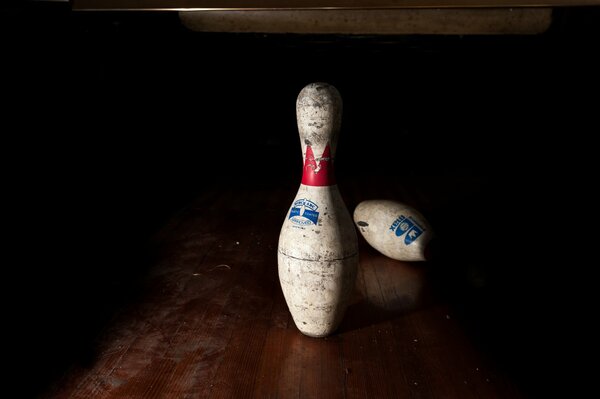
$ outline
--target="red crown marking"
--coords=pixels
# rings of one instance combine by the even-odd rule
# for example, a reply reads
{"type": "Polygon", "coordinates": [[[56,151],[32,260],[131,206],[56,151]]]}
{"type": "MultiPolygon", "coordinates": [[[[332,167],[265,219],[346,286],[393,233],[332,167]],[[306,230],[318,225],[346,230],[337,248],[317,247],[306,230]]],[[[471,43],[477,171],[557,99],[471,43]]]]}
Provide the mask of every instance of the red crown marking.
{"type": "Polygon", "coordinates": [[[306,146],[306,154],[303,171],[302,184],[309,186],[328,186],[336,184],[335,179],[333,165],[333,160],[330,155],[330,146],[327,144],[319,161],[319,165],[318,168],[311,146],[306,146]]]}

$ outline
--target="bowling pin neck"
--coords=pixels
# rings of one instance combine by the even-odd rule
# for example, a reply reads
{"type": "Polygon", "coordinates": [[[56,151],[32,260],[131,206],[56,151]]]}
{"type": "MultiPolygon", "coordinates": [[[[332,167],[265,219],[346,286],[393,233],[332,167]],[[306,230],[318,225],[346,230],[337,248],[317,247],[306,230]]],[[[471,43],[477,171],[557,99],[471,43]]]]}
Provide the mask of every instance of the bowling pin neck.
{"type": "Polygon", "coordinates": [[[302,184],[308,186],[330,186],[336,184],[333,165],[333,159],[330,155],[330,148],[328,144],[319,158],[314,156],[311,146],[307,146],[304,163],[302,180],[302,184]]]}
{"type": "Polygon", "coordinates": [[[342,105],[341,97],[336,88],[326,83],[313,83],[306,86],[299,94],[296,105],[297,120],[304,162],[302,184],[313,186],[327,186],[335,184],[333,166],[337,143],[338,135],[341,123],[342,105]]]}

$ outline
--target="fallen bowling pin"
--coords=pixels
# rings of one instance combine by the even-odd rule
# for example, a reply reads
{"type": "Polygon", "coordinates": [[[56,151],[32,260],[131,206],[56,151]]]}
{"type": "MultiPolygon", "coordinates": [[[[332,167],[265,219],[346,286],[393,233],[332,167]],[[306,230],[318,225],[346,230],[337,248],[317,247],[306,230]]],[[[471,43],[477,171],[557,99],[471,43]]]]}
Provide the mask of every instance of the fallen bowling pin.
{"type": "Polygon", "coordinates": [[[333,172],[334,160],[341,121],[342,101],[337,88],[325,83],[313,83],[304,87],[297,98],[296,107],[297,120],[304,163],[302,180],[298,191],[285,217],[280,234],[278,246],[278,270],[281,287],[290,312],[297,327],[303,334],[314,337],[323,337],[332,333],[341,322],[355,285],[358,266],[358,240],[351,216],[340,195],[333,172]]]}
{"type": "Polygon", "coordinates": [[[359,203],[354,212],[353,218],[358,229],[367,242],[380,253],[393,259],[404,261],[422,261],[427,260],[427,252],[428,246],[433,236],[433,230],[423,215],[413,208],[399,202],[387,200],[369,200],[359,203]]]}

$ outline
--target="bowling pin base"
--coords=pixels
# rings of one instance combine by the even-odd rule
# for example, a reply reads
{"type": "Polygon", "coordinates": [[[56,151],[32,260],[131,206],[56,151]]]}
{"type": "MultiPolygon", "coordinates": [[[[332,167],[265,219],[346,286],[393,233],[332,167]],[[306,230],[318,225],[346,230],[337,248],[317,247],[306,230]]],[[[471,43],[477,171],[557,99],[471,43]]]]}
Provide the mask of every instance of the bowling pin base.
{"type": "Polygon", "coordinates": [[[289,309],[297,328],[305,335],[312,337],[324,337],[333,333],[339,325],[343,317],[351,296],[358,268],[358,254],[354,255],[344,259],[327,261],[303,260],[288,256],[279,251],[278,258],[280,284],[289,309]]]}

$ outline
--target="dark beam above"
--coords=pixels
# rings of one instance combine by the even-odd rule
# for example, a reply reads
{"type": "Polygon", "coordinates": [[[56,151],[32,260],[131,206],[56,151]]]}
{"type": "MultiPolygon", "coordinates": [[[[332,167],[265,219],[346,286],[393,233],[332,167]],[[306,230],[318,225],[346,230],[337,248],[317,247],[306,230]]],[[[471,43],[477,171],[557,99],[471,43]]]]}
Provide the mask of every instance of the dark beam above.
{"type": "Polygon", "coordinates": [[[252,10],[281,9],[327,9],[331,8],[348,9],[379,9],[402,8],[488,8],[511,7],[548,7],[587,6],[600,5],[600,0],[465,0],[136,0],[135,0],[72,0],[71,3],[74,10],[209,10],[252,10]]]}

